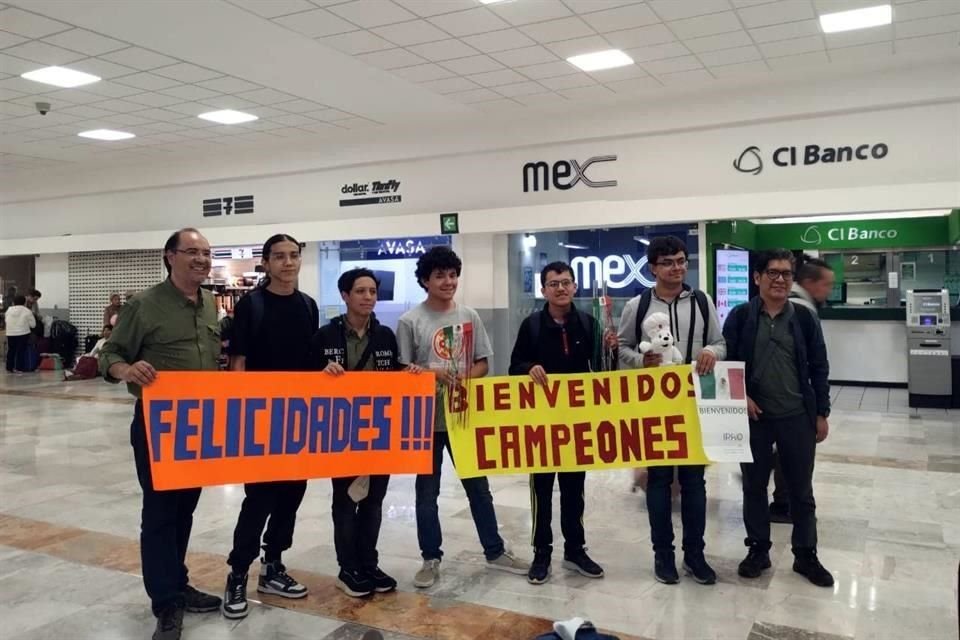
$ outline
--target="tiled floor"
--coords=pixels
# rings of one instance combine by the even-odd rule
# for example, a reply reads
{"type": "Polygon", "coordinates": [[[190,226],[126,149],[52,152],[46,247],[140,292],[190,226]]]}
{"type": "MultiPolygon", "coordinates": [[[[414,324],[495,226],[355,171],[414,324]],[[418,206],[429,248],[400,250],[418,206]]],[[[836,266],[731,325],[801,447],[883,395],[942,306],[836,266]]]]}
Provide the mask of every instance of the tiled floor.
{"type": "MultiPolygon", "coordinates": [[[[688,579],[673,587],[652,580],[649,532],[642,497],[629,491],[629,472],[590,473],[587,485],[586,529],[591,555],[607,569],[604,580],[589,580],[558,568],[550,583],[536,588],[521,578],[486,570],[462,489],[447,469],[440,501],[446,553],[441,583],[422,593],[410,585],[418,565],[412,477],[393,478],[386,502],[380,548],[382,566],[400,580],[401,593],[360,602],[344,597],[331,586],[336,570],[329,510],[329,482],[312,481],[299,516],[295,546],[284,559],[292,572],[311,586],[312,596],[301,602],[256,604],[248,620],[230,623],[215,614],[187,617],[185,639],[358,640],[366,631],[378,628],[386,639],[530,640],[546,628],[546,620],[582,615],[623,637],[737,639],[945,639],[957,637],[957,584],[960,555],[960,412],[908,410],[905,391],[835,387],[831,437],[818,449],[816,480],[821,558],[837,579],[833,590],[813,587],[791,571],[788,526],[774,527],[774,570],[757,582],[738,579],[735,568],[744,553],[738,468],[719,464],[708,470],[707,554],[720,574],[720,584],[704,588],[688,579]]],[[[86,640],[148,638],[153,623],[140,582],[137,543],[140,498],[128,442],[131,405],[121,389],[96,381],[61,383],[48,374],[0,377],[0,638],[86,640]]],[[[219,591],[227,567],[223,564],[243,492],[238,486],[205,489],[196,515],[190,563],[197,584],[219,591]]],[[[502,532],[520,554],[529,556],[529,500],[526,477],[497,477],[491,482],[502,532]]]]}

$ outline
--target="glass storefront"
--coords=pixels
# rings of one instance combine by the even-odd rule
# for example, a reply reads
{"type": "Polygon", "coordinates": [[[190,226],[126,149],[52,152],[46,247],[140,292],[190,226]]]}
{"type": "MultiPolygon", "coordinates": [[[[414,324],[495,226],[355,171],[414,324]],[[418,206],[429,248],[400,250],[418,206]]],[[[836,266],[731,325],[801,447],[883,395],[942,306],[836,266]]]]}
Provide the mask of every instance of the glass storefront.
{"type": "Polygon", "coordinates": [[[616,324],[627,301],[653,286],[654,280],[646,261],[646,249],[650,241],[657,237],[673,235],[685,242],[689,253],[688,285],[698,286],[700,259],[696,224],[678,224],[528,233],[510,235],[508,263],[510,283],[509,288],[510,332],[515,335],[525,317],[543,304],[540,281],[540,271],[548,264],[555,261],[564,261],[572,266],[579,289],[574,303],[589,313],[594,293],[605,286],[613,304],[613,317],[616,324]]]}
{"type": "Polygon", "coordinates": [[[320,292],[319,303],[324,322],[345,313],[346,309],[337,287],[337,280],[342,273],[353,268],[364,267],[373,270],[380,281],[376,314],[379,321],[395,330],[400,316],[412,307],[424,300],[426,296],[415,277],[416,260],[433,246],[451,246],[450,236],[431,236],[347,241],[332,241],[319,243],[319,274],[320,292]]]}

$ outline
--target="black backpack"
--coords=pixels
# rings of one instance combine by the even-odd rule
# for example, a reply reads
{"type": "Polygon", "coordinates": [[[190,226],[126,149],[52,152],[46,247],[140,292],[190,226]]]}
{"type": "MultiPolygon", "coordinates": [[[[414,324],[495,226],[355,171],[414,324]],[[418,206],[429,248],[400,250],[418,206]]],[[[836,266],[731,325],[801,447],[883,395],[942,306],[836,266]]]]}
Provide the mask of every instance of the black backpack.
{"type": "MultiPolygon", "coordinates": [[[[710,322],[709,304],[705,293],[698,289],[693,289],[692,294],[696,301],[696,307],[692,307],[687,349],[685,356],[685,362],[689,363],[692,361],[693,335],[695,323],[695,312],[698,307],[703,321],[703,328],[702,343],[704,347],[708,345],[710,322]]],[[[635,333],[638,346],[643,340],[643,333],[642,324],[645,319],[652,300],[652,289],[647,289],[640,297],[637,312],[635,333]]]]}
{"type": "Polygon", "coordinates": [[[75,359],[78,344],[77,327],[68,321],[62,320],[56,320],[52,323],[50,332],[51,348],[52,351],[60,355],[63,365],[67,367],[72,366],[75,359]]]}

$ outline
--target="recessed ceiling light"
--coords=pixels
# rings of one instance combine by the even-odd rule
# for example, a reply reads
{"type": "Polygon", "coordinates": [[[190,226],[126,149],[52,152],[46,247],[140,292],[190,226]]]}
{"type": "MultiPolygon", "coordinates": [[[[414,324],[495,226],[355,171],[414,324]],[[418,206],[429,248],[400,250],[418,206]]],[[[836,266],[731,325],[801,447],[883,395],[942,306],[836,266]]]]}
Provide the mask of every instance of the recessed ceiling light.
{"type": "Polygon", "coordinates": [[[64,88],[71,88],[85,85],[101,81],[100,77],[87,73],[63,67],[54,66],[50,66],[25,73],[21,75],[22,78],[37,82],[48,84],[64,88]]]}
{"type": "Polygon", "coordinates": [[[115,141],[129,139],[136,137],[133,133],[104,129],[98,129],[81,132],[77,135],[81,137],[106,141],[115,141]]]}
{"type": "Polygon", "coordinates": [[[199,115],[199,118],[226,125],[237,124],[254,121],[259,118],[255,115],[229,109],[204,113],[199,115]]]}
{"type": "Polygon", "coordinates": [[[622,51],[615,49],[574,56],[566,59],[568,62],[584,71],[589,72],[620,67],[634,64],[634,60],[622,51]]]}
{"type": "Polygon", "coordinates": [[[823,33],[834,33],[885,25],[892,23],[892,9],[890,4],[820,15],[819,20],[823,33]]]}
{"type": "Polygon", "coordinates": [[[485,4],[485,5],[502,3],[507,2],[511,2],[514,0],[479,0],[481,4],[485,4]]]}

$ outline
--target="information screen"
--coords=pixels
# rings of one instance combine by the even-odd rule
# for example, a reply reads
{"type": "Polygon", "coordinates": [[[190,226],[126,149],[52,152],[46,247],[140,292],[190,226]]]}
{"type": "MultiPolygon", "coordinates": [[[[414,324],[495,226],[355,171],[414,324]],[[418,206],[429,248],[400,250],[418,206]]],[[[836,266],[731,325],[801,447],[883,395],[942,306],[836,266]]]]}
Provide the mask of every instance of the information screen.
{"type": "Polygon", "coordinates": [[[737,306],[749,300],[750,282],[750,262],[749,251],[743,250],[718,250],[716,252],[716,304],[720,323],[722,327],[731,310],[737,306]]]}

